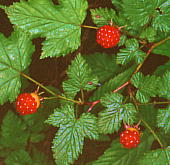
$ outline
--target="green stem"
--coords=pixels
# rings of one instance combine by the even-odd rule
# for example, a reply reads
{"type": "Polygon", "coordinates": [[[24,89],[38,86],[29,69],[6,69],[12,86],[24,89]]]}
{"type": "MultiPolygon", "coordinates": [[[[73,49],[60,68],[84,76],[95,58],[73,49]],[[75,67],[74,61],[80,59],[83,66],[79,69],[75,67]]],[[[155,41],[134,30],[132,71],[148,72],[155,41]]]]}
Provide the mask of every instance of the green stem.
{"type": "Polygon", "coordinates": [[[169,100],[168,102],[164,101],[166,102],[158,102],[146,103],[136,103],[139,105],[146,105],[153,104],[157,105],[162,104],[170,104],[169,100]]]}
{"type": "Polygon", "coordinates": [[[33,82],[37,85],[44,89],[45,90],[49,93],[56,97],[56,98],[63,99],[68,101],[73,102],[77,104],[82,104],[82,103],[76,100],[75,100],[68,98],[65,97],[57,94],[52,91],[44,86],[40,83],[30,77],[22,72],[20,72],[21,75],[29,80],[33,82]]]}
{"type": "Polygon", "coordinates": [[[157,140],[161,147],[162,149],[164,147],[162,143],[159,138],[148,124],[145,120],[141,119],[141,120],[149,130],[153,135],[156,140],[157,140]]]}
{"type": "Polygon", "coordinates": [[[81,25],[81,27],[94,29],[100,29],[97,27],[89,26],[85,25],[81,25]]]}

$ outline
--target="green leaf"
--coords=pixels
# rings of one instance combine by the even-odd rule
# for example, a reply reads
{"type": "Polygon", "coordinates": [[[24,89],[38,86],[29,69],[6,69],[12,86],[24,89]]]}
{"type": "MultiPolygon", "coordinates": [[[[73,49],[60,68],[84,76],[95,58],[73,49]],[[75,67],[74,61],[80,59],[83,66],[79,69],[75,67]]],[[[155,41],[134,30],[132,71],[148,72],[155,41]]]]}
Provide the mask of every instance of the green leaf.
{"type": "Polygon", "coordinates": [[[84,57],[92,70],[93,73],[99,78],[100,82],[103,82],[107,80],[113,76],[114,76],[116,72],[121,70],[121,67],[116,64],[115,57],[114,55],[112,56],[107,55],[107,54],[96,53],[92,55],[84,56],[84,57]]]}
{"type": "Polygon", "coordinates": [[[78,0],[60,0],[60,5],[56,6],[51,1],[47,0],[38,0],[40,1],[32,0],[28,1],[22,1],[14,4],[6,8],[6,12],[11,22],[26,31],[28,31],[35,37],[39,36],[46,37],[46,39],[43,43],[43,50],[41,58],[50,57],[58,57],[62,55],[65,55],[76,50],[80,46],[81,26],[85,18],[88,5],[86,0],[76,1],[78,0]]]}
{"type": "Polygon", "coordinates": [[[123,65],[128,63],[132,60],[134,59],[135,60],[137,64],[142,63],[146,54],[142,51],[139,49],[137,48],[139,48],[139,44],[137,40],[135,39],[131,39],[127,40],[125,44],[126,48],[120,49],[120,51],[117,55],[117,57],[116,61],[118,64],[122,64],[123,65]]]}
{"type": "Polygon", "coordinates": [[[31,134],[30,141],[33,143],[37,143],[43,140],[44,140],[45,136],[45,135],[41,133],[41,134],[36,133],[38,134],[35,133],[33,134],[31,134]]]}
{"type": "Polygon", "coordinates": [[[26,127],[25,123],[20,120],[12,111],[8,111],[4,118],[2,123],[1,130],[0,145],[4,147],[5,148],[17,149],[25,147],[25,146],[27,143],[29,137],[29,133],[26,131],[26,127]]]}
{"type": "MultiPolygon", "coordinates": [[[[154,49],[153,48],[153,53],[158,54],[164,55],[170,57],[170,53],[169,48],[170,44],[170,40],[168,40],[167,41],[154,49]]],[[[168,38],[170,39],[170,37],[168,38]]]]}
{"type": "Polygon", "coordinates": [[[102,105],[106,107],[106,109],[100,112],[99,115],[98,120],[98,124],[99,132],[102,133],[112,133],[116,131],[120,128],[123,119],[126,123],[131,124],[133,124],[135,120],[136,110],[133,104],[129,103],[127,104],[123,104],[123,96],[120,94],[116,93],[112,93],[110,94],[106,94],[105,97],[101,98],[101,101],[102,105]]]}
{"type": "Polygon", "coordinates": [[[92,17],[93,21],[96,25],[101,26],[108,24],[111,20],[115,23],[113,24],[117,24],[118,21],[118,17],[114,9],[102,8],[98,8],[96,9],[92,9],[90,10],[92,17]]]}
{"type": "Polygon", "coordinates": [[[120,42],[119,40],[118,46],[123,46],[125,43],[127,39],[127,36],[122,34],[120,37],[120,42]]]}
{"type": "Polygon", "coordinates": [[[60,127],[61,124],[67,124],[69,122],[74,122],[75,118],[74,111],[73,107],[69,105],[65,105],[61,107],[54,110],[54,113],[50,115],[50,117],[45,122],[56,127],[60,127]]]}
{"type": "Polygon", "coordinates": [[[157,68],[155,72],[153,73],[158,76],[162,76],[166,71],[170,71],[170,57],[165,64],[158,67],[157,68]]]}
{"type": "MultiPolygon", "coordinates": [[[[68,122],[62,122],[60,119],[60,127],[54,139],[53,140],[53,144],[52,149],[54,154],[54,158],[57,165],[67,165],[73,163],[78,157],[80,153],[82,153],[83,146],[84,142],[84,137],[87,137],[91,139],[97,139],[99,135],[98,134],[97,130],[96,117],[91,114],[85,113],[87,114],[83,113],[77,120],[74,116],[74,120],[73,118],[74,114],[74,110],[72,106],[72,110],[68,111],[67,114],[68,114],[67,119],[68,122]]],[[[55,118],[53,115],[53,123],[57,123],[58,117],[55,118]]]]}
{"type": "Polygon", "coordinates": [[[134,65],[132,66],[123,72],[117,75],[112,79],[111,79],[105,83],[95,91],[93,95],[90,99],[92,101],[100,99],[100,97],[104,96],[104,94],[113,90],[114,90],[120,86],[124,83],[129,80],[129,78],[133,72],[136,66],[134,65]]]}
{"type": "Polygon", "coordinates": [[[141,137],[141,142],[138,146],[138,147],[131,149],[130,150],[122,147],[119,141],[119,139],[113,141],[113,142],[110,148],[106,150],[102,156],[98,158],[99,159],[95,161],[91,164],[94,165],[137,165],[136,161],[139,159],[140,155],[149,150],[150,150],[151,145],[154,139],[153,136],[152,136],[145,132],[144,134],[145,135],[141,137]]]}
{"type": "Polygon", "coordinates": [[[150,97],[155,97],[158,93],[158,87],[159,77],[147,75],[148,76],[144,76],[141,72],[136,73],[132,78],[131,81],[132,83],[138,90],[136,94],[136,98],[142,103],[145,103],[149,101],[150,97]]]}
{"type": "Polygon", "coordinates": [[[21,150],[12,151],[7,157],[5,160],[5,164],[8,165],[25,165],[32,164],[32,162],[31,158],[28,153],[29,152],[24,151],[26,150],[21,149],[21,150]]]}
{"type": "Polygon", "coordinates": [[[158,112],[157,119],[157,123],[158,127],[164,128],[163,129],[166,133],[170,133],[170,106],[169,106],[165,109],[159,109],[158,112]]]}
{"type": "Polygon", "coordinates": [[[155,29],[151,27],[149,27],[145,29],[141,32],[140,37],[140,38],[145,39],[146,39],[150,42],[154,42],[156,37],[156,33],[157,34],[155,29]]]}
{"type": "Polygon", "coordinates": [[[87,113],[83,113],[80,118],[81,119],[79,119],[82,124],[81,126],[83,130],[84,135],[86,138],[93,139],[98,139],[99,137],[97,126],[97,119],[93,114],[87,113]]]}
{"type": "Polygon", "coordinates": [[[27,34],[22,31],[18,29],[15,29],[15,30],[9,38],[4,37],[1,33],[0,36],[0,104],[3,104],[9,100],[10,102],[14,101],[17,96],[19,93],[21,86],[20,72],[25,70],[29,65],[31,61],[31,56],[34,50],[34,48],[32,44],[31,39],[27,34]]]}
{"type": "Polygon", "coordinates": [[[87,90],[91,90],[95,89],[97,84],[98,84],[98,80],[96,76],[92,74],[92,72],[88,65],[82,56],[79,54],[72,62],[68,69],[67,74],[70,79],[64,82],[63,85],[64,90],[67,94],[71,94],[71,95],[75,94],[81,90],[79,89],[87,90]],[[91,85],[87,83],[89,82],[93,82],[94,85],[91,85]]]}
{"type": "Polygon", "coordinates": [[[169,165],[170,161],[170,147],[168,147],[164,149],[159,149],[151,151],[147,153],[145,153],[143,157],[141,157],[137,163],[139,165],[149,165],[147,164],[162,165],[160,164],[165,165],[169,165]]]}
{"type": "Polygon", "coordinates": [[[170,71],[166,71],[168,72],[165,72],[161,78],[161,79],[159,83],[160,84],[159,87],[159,96],[164,97],[168,99],[170,99],[170,71]]]}

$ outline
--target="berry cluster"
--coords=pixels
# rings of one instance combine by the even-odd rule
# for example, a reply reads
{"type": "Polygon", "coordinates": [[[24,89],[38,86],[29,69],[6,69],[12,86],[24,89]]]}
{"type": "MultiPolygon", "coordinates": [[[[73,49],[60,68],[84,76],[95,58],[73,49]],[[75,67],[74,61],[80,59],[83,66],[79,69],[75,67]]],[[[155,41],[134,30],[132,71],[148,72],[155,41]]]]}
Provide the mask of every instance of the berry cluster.
{"type": "Polygon", "coordinates": [[[120,37],[120,30],[117,28],[113,26],[107,25],[103,25],[105,26],[100,27],[98,31],[97,32],[96,38],[96,42],[102,46],[102,47],[106,48],[110,48],[116,45],[117,45],[118,41],[119,43],[120,37]]]}

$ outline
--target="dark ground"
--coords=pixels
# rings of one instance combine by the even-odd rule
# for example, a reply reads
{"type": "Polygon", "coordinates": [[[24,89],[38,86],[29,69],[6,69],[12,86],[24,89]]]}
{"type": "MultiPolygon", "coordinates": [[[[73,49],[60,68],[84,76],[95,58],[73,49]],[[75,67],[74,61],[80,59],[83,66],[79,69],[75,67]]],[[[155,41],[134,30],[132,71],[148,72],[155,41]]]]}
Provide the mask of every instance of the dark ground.
{"type": "MultiPolygon", "coordinates": [[[[75,54],[79,53],[86,54],[86,55],[91,54],[95,52],[104,52],[112,55],[115,50],[116,52],[116,48],[108,49],[101,48],[95,41],[95,30],[91,29],[82,28],[82,43],[78,50],[73,53],[68,55],[65,57],[60,57],[56,59],[54,58],[48,58],[41,60],[39,59],[41,52],[41,44],[44,39],[42,38],[37,38],[33,40],[33,44],[35,45],[36,49],[32,57],[33,57],[32,62],[30,68],[30,73],[31,77],[36,78],[40,82],[45,85],[52,85],[60,89],[61,87],[61,83],[66,76],[65,73],[68,65],[75,54]]],[[[83,153],[79,158],[73,165],[82,165],[86,162],[97,159],[101,155],[102,155],[105,149],[109,146],[110,142],[99,142],[86,140],[83,153]]],[[[154,71],[155,67],[164,63],[167,59],[165,57],[151,54],[151,55],[146,61],[142,71],[146,73],[150,72],[150,73],[154,71]]],[[[47,139],[36,146],[40,149],[52,159],[51,146],[51,142],[53,138],[56,129],[52,127],[47,134],[47,139]]],[[[10,36],[10,35],[13,30],[12,26],[3,10],[0,9],[0,32],[6,36],[10,36]]],[[[105,7],[112,8],[111,0],[89,0],[89,9],[92,8],[105,7]]],[[[10,109],[8,108],[12,106],[8,103],[0,107],[0,121],[2,121],[6,109],[10,109]]],[[[87,25],[95,26],[91,19],[89,10],[84,24],[87,25]]],[[[9,5],[20,0],[0,0],[0,4],[9,5]]],[[[54,3],[57,4],[57,0],[53,0],[54,3]]],[[[1,160],[0,165],[3,165],[3,162],[1,160]]],[[[115,136],[111,136],[112,139],[115,136]]]]}

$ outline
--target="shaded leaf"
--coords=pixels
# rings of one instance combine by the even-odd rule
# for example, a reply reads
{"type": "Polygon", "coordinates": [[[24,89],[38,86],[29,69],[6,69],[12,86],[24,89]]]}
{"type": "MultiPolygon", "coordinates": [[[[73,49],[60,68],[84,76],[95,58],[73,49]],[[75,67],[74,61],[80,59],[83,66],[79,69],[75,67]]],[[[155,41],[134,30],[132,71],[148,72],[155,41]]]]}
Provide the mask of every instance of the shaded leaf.
{"type": "Polygon", "coordinates": [[[32,45],[31,38],[25,33],[24,33],[18,29],[15,29],[15,30],[9,38],[4,37],[1,33],[0,36],[0,104],[3,104],[9,100],[10,102],[14,101],[17,96],[18,96],[21,86],[21,81],[19,72],[24,71],[29,65],[31,61],[31,56],[34,50],[34,46],[32,45]]]}
{"type": "Polygon", "coordinates": [[[156,33],[157,34],[155,29],[151,27],[149,27],[147,28],[141,32],[140,37],[140,38],[145,39],[146,39],[150,42],[154,42],[156,37],[156,33]]]}
{"type": "Polygon", "coordinates": [[[163,165],[169,165],[170,161],[170,147],[168,147],[164,149],[159,149],[151,151],[147,153],[145,153],[143,157],[141,157],[137,163],[140,165],[146,165],[151,164],[158,165],[162,164],[163,165]]]}
{"type": "Polygon", "coordinates": [[[158,110],[157,119],[157,123],[158,127],[164,128],[163,129],[166,133],[170,133],[170,106],[169,106],[165,109],[160,109],[158,110]]]}
{"type": "Polygon", "coordinates": [[[113,142],[110,148],[106,150],[102,156],[98,158],[99,159],[95,161],[91,164],[94,165],[137,165],[136,161],[140,158],[141,154],[142,154],[147,151],[150,150],[151,145],[154,139],[152,136],[145,132],[143,137],[141,137],[141,142],[138,146],[138,147],[131,149],[130,150],[122,147],[119,141],[119,139],[113,141],[113,142]]]}
{"type": "Polygon", "coordinates": [[[27,1],[22,1],[14,4],[9,7],[6,7],[6,12],[11,22],[24,30],[28,31],[35,37],[39,36],[46,37],[46,39],[43,43],[42,53],[41,58],[58,56],[65,55],[75,50],[79,47],[80,43],[81,28],[80,26],[83,22],[86,15],[86,10],[88,5],[86,0],[76,1],[78,0],[60,0],[60,5],[56,6],[51,1],[47,0],[38,0],[40,1],[32,0],[27,1]]]}

